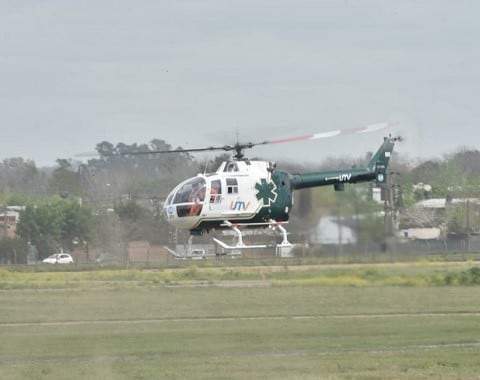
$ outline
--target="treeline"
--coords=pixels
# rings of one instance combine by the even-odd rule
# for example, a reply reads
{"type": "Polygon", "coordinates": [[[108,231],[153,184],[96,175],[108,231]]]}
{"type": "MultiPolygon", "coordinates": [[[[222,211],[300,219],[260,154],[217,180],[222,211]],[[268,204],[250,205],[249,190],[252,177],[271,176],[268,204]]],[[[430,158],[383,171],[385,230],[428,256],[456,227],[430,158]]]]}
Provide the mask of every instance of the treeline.
{"type": "MultiPolygon", "coordinates": [[[[135,154],[155,150],[172,150],[171,146],[162,140],[154,139],[148,144],[114,144],[104,141],[96,145],[99,158],[92,158],[85,163],[75,159],[58,159],[54,168],[38,168],[33,161],[20,158],[9,158],[0,163],[0,205],[5,206],[24,206],[17,229],[17,234],[26,245],[15,249],[15,262],[25,262],[29,243],[37,248],[40,258],[62,249],[70,250],[78,246],[88,252],[91,247],[98,247],[108,251],[114,250],[119,243],[131,240],[148,240],[153,243],[164,242],[168,234],[168,228],[160,213],[161,202],[172,188],[181,180],[193,175],[198,171],[198,161],[188,153],[172,154],[135,154]]],[[[0,261],[12,262],[12,244],[17,244],[16,240],[4,238],[0,248],[0,261]]]]}

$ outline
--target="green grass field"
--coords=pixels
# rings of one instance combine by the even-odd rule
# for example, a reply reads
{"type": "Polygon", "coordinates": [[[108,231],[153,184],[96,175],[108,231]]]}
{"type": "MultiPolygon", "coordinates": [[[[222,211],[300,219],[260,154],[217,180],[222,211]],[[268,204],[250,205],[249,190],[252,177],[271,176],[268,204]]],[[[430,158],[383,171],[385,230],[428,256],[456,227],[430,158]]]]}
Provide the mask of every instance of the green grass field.
{"type": "Polygon", "coordinates": [[[0,351],[0,377],[7,379],[219,379],[412,379],[479,379],[480,367],[480,286],[464,285],[462,278],[475,276],[474,264],[423,264],[411,265],[286,268],[217,268],[188,267],[181,270],[23,273],[0,270],[0,351]]]}

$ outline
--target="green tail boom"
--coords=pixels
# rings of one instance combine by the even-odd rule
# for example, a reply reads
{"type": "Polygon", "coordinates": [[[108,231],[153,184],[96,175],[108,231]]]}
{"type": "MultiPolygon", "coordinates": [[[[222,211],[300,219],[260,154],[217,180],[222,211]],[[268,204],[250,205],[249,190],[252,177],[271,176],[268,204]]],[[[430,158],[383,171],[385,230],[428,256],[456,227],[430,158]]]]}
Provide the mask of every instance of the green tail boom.
{"type": "Polygon", "coordinates": [[[355,168],[303,173],[295,174],[291,175],[291,185],[293,189],[299,189],[322,186],[333,185],[336,191],[340,191],[344,189],[344,183],[354,183],[374,181],[380,184],[386,183],[387,177],[387,169],[392,152],[393,152],[394,144],[397,139],[390,136],[384,138],[384,141],[365,168],[355,168]]]}

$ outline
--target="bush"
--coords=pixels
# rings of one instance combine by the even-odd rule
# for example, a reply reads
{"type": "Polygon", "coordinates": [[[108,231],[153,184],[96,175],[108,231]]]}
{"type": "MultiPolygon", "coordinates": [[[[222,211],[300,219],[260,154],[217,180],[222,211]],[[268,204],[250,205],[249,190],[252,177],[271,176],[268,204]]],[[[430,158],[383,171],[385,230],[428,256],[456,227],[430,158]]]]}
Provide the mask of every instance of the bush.
{"type": "Polygon", "coordinates": [[[480,285],[480,267],[473,267],[468,270],[461,273],[460,282],[463,285],[480,285]]]}
{"type": "Polygon", "coordinates": [[[21,238],[17,237],[9,238],[11,237],[5,237],[0,240],[0,263],[13,264],[26,264],[27,260],[28,246],[21,238]]]}

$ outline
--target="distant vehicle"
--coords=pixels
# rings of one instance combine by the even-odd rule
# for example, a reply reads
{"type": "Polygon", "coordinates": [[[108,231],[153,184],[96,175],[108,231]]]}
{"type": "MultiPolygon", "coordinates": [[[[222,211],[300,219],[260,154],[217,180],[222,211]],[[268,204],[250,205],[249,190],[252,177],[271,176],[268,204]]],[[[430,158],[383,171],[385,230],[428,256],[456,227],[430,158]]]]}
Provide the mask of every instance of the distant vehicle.
{"type": "Polygon", "coordinates": [[[192,260],[201,260],[206,258],[206,251],[203,249],[192,249],[190,253],[187,257],[188,258],[192,260]]]}
{"type": "Polygon", "coordinates": [[[178,253],[167,246],[163,247],[174,257],[177,259],[184,260],[199,260],[206,259],[208,255],[209,256],[216,256],[214,255],[207,254],[207,253],[205,249],[188,249],[184,252],[182,253],[178,253]]]}
{"type": "Polygon", "coordinates": [[[53,254],[43,260],[42,263],[53,264],[68,264],[73,263],[73,259],[70,254],[62,253],[56,253],[58,254],[53,254]]]}

